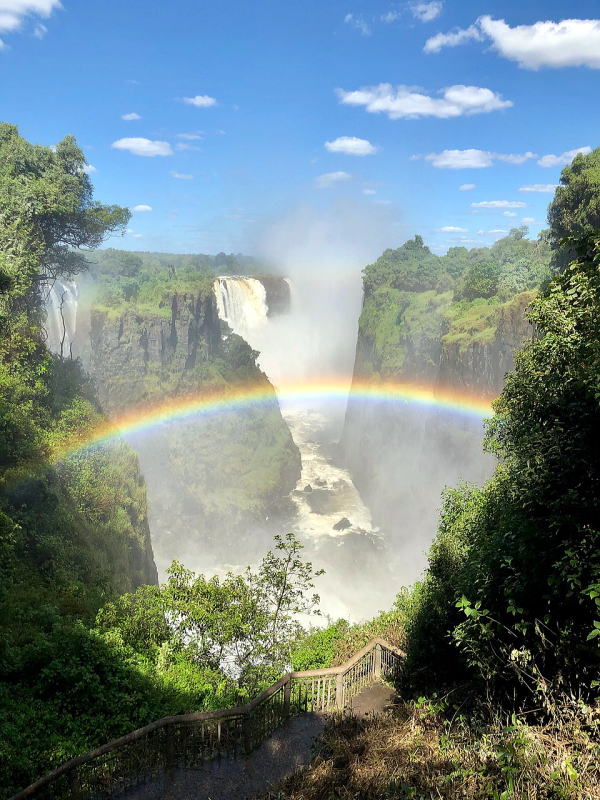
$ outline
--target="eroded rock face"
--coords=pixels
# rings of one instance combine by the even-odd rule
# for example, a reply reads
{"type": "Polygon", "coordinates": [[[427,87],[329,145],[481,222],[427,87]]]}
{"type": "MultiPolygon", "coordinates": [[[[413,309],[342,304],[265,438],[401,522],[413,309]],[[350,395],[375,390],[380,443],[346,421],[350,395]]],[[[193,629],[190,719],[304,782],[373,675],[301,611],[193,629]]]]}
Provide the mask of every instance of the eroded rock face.
{"type": "Polygon", "coordinates": [[[221,348],[220,324],[212,298],[192,295],[173,295],[168,302],[163,302],[163,314],[141,314],[133,309],[117,316],[93,307],[90,313],[90,344],[89,369],[96,382],[100,403],[107,413],[114,414],[125,408],[177,390],[181,377],[220,352],[221,348]]]}
{"type": "Polygon", "coordinates": [[[439,365],[439,384],[446,386],[451,386],[488,396],[499,394],[503,388],[506,373],[512,371],[514,364],[514,356],[517,350],[533,337],[533,328],[525,316],[526,309],[533,297],[533,292],[525,292],[515,297],[513,301],[504,305],[499,308],[493,339],[485,343],[475,341],[462,348],[459,342],[442,341],[439,365]]]}
{"type": "MultiPolygon", "coordinates": [[[[481,418],[398,402],[373,404],[352,396],[348,404],[343,437],[343,453],[354,482],[371,511],[374,523],[381,528],[397,557],[396,571],[400,582],[412,582],[425,565],[425,553],[437,529],[442,489],[466,481],[481,482],[489,476],[495,464],[494,459],[482,451],[483,425],[481,418]]],[[[427,384],[445,390],[455,390],[459,399],[462,393],[487,397],[496,395],[502,390],[506,373],[513,368],[515,352],[533,336],[533,328],[524,316],[534,293],[527,292],[490,311],[489,325],[485,330],[450,332],[435,320],[428,320],[429,326],[421,338],[414,328],[401,340],[402,357],[395,375],[385,374],[386,379],[427,384]]],[[[359,330],[355,371],[356,379],[376,382],[381,376],[375,371],[380,357],[374,341],[363,341],[359,330]]]]}
{"type": "Polygon", "coordinates": [[[291,304],[291,294],[290,285],[286,279],[280,276],[262,276],[258,278],[265,288],[266,292],[266,300],[269,317],[289,312],[291,304]]]}
{"type": "Polygon", "coordinates": [[[157,565],[162,573],[175,557],[194,570],[206,570],[216,563],[246,563],[271,544],[273,533],[279,530],[278,520],[289,513],[289,496],[300,476],[300,456],[279,408],[275,392],[255,362],[257,354],[219,320],[213,292],[171,295],[155,311],[132,307],[115,313],[92,305],[86,330],[88,341],[80,344],[83,361],[95,382],[101,406],[113,418],[139,408],[142,413],[167,401],[204,396],[212,391],[235,391],[235,385],[253,383],[273,398],[247,414],[243,408],[220,414],[202,414],[149,427],[131,441],[137,453],[148,487],[150,528],[157,565]]]}

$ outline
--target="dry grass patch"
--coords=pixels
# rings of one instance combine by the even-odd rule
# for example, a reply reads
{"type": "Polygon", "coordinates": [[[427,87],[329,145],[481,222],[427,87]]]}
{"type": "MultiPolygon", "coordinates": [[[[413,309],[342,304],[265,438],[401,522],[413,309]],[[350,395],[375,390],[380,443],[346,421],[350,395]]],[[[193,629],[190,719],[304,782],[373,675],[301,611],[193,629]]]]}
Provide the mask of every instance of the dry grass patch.
{"type": "Polygon", "coordinates": [[[403,704],[381,717],[360,720],[350,716],[338,716],[330,720],[319,743],[312,764],[286,781],[279,791],[263,796],[271,800],[461,800],[600,800],[600,745],[576,719],[553,726],[532,726],[517,720],[504,724],[500,722],[475,728],[465,719],[446,720],[434,712],[429,704],[403,704]]]}

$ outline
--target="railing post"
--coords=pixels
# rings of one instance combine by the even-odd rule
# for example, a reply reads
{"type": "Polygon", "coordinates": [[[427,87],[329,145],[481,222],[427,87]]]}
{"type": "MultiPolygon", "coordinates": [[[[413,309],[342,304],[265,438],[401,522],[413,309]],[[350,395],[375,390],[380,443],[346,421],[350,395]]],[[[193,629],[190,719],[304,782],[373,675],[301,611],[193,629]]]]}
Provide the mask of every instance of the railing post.
{"type": "Polygon", "coordinates": [[[74,769],[69,777],[69,783],[70,797],[74,800],[83,800],[83,794],[78,774],[77,769],[74,769]]]}
{"type": "Polygon", "coordinates": [[[244,755],[247,755],[252,752],[252,713],[246,712],[242,718],[242,746],[244,751],[244,755]]]}
{"type": "Polygon", "coordinates": [[[374,656],[374,664],[373,662],[374,676],[376,678],[380,678],[382,673],[382,648],[379,643],[375,645],[374,656]]]}
{"type": "Polygon", "coordinates": [[[344,674],[341,670],[336,676],[335,697],[335,704],[338,709],[344,709],[344,674]]]}
{"type": "Polygon", "coordinates": [[[283,706],[283,710],[284,718],[290,717],[291,694],[292,686],[292,676],[288,674],[288,679],[284,686],[283,706]]]}
{"type": "Polygon", "coordinates": [[[242,719],[243,746],[244,754],[247,755],[252,751],[253,740],[252,731],[251,729],[253,724],[252,713],[246,712],[242,719]]]}

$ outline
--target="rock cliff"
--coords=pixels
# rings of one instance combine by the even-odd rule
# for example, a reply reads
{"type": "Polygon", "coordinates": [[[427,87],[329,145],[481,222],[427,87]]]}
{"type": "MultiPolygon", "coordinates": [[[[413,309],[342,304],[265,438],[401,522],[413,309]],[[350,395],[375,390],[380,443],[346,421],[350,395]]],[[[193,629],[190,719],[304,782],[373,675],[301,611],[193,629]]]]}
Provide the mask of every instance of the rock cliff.
{"type": "Polygon", "coordinates": [[[158,312],[142,312],[133,308],[116,315],[108,311],[92,307],[90,314],[89,337],[89,369],[95,380],[101,404],[106,412],[113,414],[133,405],[163,397],[172,392],[176,393],[188,384],[193,384],[192,376],[197,367],[221,353],[221,339],[220,324],[212,298],[200,295],[176,294],[161,302],[158,312]]]}
{"type": "MultiPolygon", "coordinates": [[[[488,476],[494,465],[493,459],[482,451],[483,427],[480,419],[457,414],[442,413],[434,408],[427,410],[401,402],[374,405],[352,396],[347,411],[342,444],[347,465],[359,490],[372,513],[374,522],[382,528],[398,558],[395,568],[401,581],[413,581],[425,563],[424,554],[436,530],[442,489],[466,480],[480,482],[488,476]]],[[[396,308],[374,309],[372,299],[365,302],[359,328],[354,376],[356,380],[378,381],[382,379],[421,383],[487,397],[498,395],[502,387],[506,372],[512,368],[515,351],[532,336],[532,329],[525,317],[525,310],[534,292],[522,292],[504,304],[483,302],[467,311],[452,305],[450,293],[422,292],[408,298],[404,295],[396,308]],[[385,314],[394,322],[382,337],[380,323],[385,314]]]]}
{"type": "Polygon", "coordinates": [[[163,572],[174,558],[195,569],[208,569],[216,564],[248,562],[270,541],[278,519],[288,513],[289,494],[300,476],[300,456],[280,412],[274,390],[255,363],[256,353],[238,336],[232,334],[218,318],[213,292],[201,287],[198,291],[165,295],[159,305],[148,308],[130,302],[115,309],[91,305],[88,325],[82,325],[86,342],[78,341],[78,348],[94,380],[102,408],[113,417],[134,407],[151,408],[154,404],[212,392],[232,391],[250,383],[272,394],[272,400],[249,409],[232,407],[218,414],[202,414],[190,419],[151,425],[143,434],[128,439],[138,454],[148,489],[152,541],[158,567],[163,572]]]}

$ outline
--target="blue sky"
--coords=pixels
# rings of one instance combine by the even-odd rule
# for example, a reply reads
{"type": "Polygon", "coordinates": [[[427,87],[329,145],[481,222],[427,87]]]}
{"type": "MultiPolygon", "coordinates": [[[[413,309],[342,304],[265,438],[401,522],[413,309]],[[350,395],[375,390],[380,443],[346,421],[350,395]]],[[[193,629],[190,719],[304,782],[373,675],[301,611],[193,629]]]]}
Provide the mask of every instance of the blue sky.
{"type": "Polygon", "coordinates": [[[134,211],[128,235],[110,243],[123,248],[190,252],[251,251],[263,227],[297,206],[326,211],[343,200],[365,215],[382,214],[389,221],[392,248],[418,231],[438,253],[455,244],[488,244],[525,218],[534,236],[544,224],[551,188],[574,149],[599,146],[600,25],[598,0],[504,2],[477,0],[414,2],[314,0],[173,0],[169,4],[136,0],[0,0],[2,119],[17,124],[25,138],[48,145],[72,133],[87,153],[98,200],[151,209],[134,211]]]}

